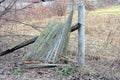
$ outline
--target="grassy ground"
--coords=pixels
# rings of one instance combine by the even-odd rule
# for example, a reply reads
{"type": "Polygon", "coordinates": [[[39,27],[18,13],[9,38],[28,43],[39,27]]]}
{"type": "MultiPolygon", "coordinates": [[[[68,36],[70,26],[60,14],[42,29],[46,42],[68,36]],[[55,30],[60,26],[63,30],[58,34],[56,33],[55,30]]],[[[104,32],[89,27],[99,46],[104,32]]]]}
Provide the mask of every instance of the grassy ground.
{"type": "Polygon", "coordinates": [[[96,14],[101,14],[99,13],[106,14],[117,14],[115,15],[120,14],[120,8],[119,10],[120,6],[113,6],[111,7],[107,7],[103,9],[99,9],[94,11],[92,11],[89,13],[96,14]]]}
{"type": "MultiPolygon", "coordinates": [[[[74,67],[66,67],[62,68],[63,72],[64,73],[60,73],[61,68],[49,69],[33,69],[31,70],[25,69],[26,70],[18,69],[15,68],[19,68],[19,61],[21,61],[22,56],[25,54],[30,46],[24,48],[17,51],[13,52],[13,54],[5,55],[7,56],[0,57],[0,80],[120,80],[120,49],[119,51],[120,45],[120,6],[112,6],[114,7],[109,7],[104,9],[100,9],[93,11],[86,11],[86,65],[83,71],[81,72],[79,71],[77,67],[73,66],[75,64],[72,64],[70,65],[74,67]],[[70,71],[70,73],[71,75],[64,76],[61,74],[65,73],[69,74],[68,73],[64,71],[70,71]],[[57,74],[59,73],[60,75],[57,74]]],[[[71,34],[70,38],[71,37],[69,45],[69,51],[68,49],[69,57],[75,58],[73,59],[76,60],[77,52],[77,31],[76,31],[72,33],[71,34]]],[[[2,51],[4,46],[8,45],[9,46],[8,44],[13,44],[13,41],[19,42],[21,40],[31,38],[29,37],[23,37],[14,36],[10,37],[2,37],[1,39],[0,50],[2,51]],[[15,39],[14,41],[13,39],[14,37],[15,39]]],[[[29,34],[29,32],[33,35],[34,34],[36,35],[40,32],[36,31],[33,31],[31,32],[31,28],[27,28],[29,27],[23,29],[23,32],[21,32],[21,34],[29,34]],[[25,32],[27,29],[30,29],[30,31],[25,32]]],[[[58,20],[64,21],[64,20],[66,17],[61,18],[56,16],[57,17],[45,18],[47,19],[41,21],[45,22],[46,21],[48,22],[60,19],[58,20]]],[[[31,23],[36,25],[42,23],[35,19],[31,20],[26,20],[26,22],[30,22],[31,21],[31,23]]],[[[73,23],[74,25],[77,21],[77,11],[76,11],[73,19],[73,23]]],[[[16,34],[20,34],[20,32],[16,29],[14,30],[18,33],[16,34]]],[[[21,28],[17,28],[20,29],[22,30],[21,28]]]]}

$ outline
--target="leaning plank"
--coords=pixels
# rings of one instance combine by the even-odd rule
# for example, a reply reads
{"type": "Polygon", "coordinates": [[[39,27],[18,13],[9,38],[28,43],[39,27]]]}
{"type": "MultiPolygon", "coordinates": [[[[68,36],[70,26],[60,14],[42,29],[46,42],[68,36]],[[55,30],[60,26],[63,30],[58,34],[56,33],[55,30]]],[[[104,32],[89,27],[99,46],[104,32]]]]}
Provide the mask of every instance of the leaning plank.
{"type": "MultiPolygon", "coordinates": [[[[33,38],[25,41],[19,44],[14,47],[1,52],[0,51],[0,56],[3,56],[7,54],[11,53],[21,48],[26,46],[35,42],[38,37],[39,36],[37,36],[33,38]]],[[[79,23],[75,25],[71,28],[71,32],[75,31],[75,30],[79,29],[80,25],[79,23]]]]}
{"type": "Polygon", "coordinates": [[[31,64],[27,65],[29,64],[22,66],[22,68],[28,69],[41,68],[49,68],[58,67],[69,66],[66,64],[45,64],[41,63],[43,64],[39,63],[41,64],[31,64]]]}
{"type": "Polygon", "coordinates": [[[69,36],[71,28],[70,26],[71,26],[73,15],[74,10],[73,8],[67,20],[64,24],[63,26],[62,24],[62,28],[58,34],[57,34],[55,38],[56,38],[58,39],[53,41],[55,41],[55,43],[52,48],[53,48],[51,54],[52,54],[49,59],[49,61],[56,62],[57,60],[57,56],[62,53],[66,53],[63,51],[67,49],[67,46],[65,45],[68,45],[64,43],[68,43],[69,36]],[[65,49],[65,47],[66,47],[66,48],[65,49]]]}
{"type": "Polygon", "coordinates": [[[40,56],[44,55],[45,51],[47,51],[48,50],[50,46],[49,43],[51,43],[51,42],[54,37],[54,35],[55,37],[58,31],[59,29],[60,31],[61,25],[60,27],[61,23],[55,23],[51,25],[50,25],[43,30],[43,32],[41,32],[40,36],[39,36],[31,48],[29,49],[28,53],[24,55],[22,60],[28,60],[26,59],[35,60],[39,60],[40,58],[40,56]]]}

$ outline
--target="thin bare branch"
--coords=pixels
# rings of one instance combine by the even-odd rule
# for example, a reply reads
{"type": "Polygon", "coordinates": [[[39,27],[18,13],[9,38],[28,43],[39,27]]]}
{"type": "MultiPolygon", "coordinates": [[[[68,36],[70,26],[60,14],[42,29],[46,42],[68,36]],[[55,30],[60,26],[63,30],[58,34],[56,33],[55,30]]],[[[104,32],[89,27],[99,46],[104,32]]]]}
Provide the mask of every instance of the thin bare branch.
{"type": "Polygon", "coordinates": [[[36,26],[31,24],[25,23],[17,20],[5,18],[0,18],[0,19],[8,21],[16,22],[22,24],[29,26],[30,26],[34,29],[38,31],[40,31],[40,30],[36,28],[44,28],[42,27],[36,26]]]}

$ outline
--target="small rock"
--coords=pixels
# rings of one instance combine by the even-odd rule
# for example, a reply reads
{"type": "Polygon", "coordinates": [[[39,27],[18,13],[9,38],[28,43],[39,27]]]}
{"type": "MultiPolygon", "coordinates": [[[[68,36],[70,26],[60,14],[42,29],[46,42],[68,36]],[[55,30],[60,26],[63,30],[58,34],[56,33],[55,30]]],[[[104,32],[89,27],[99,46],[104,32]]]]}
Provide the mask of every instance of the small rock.
{"type": "Polygon", "coordinates": [[[11,74],[10,71],[6,70],[5,72],[4,70],[4,75],[10,75],[11,74]]]}
{"type": "Polygon", "coordinates": [[[0,69],[0,74],[4,74],[4,69],[0,69]]]}

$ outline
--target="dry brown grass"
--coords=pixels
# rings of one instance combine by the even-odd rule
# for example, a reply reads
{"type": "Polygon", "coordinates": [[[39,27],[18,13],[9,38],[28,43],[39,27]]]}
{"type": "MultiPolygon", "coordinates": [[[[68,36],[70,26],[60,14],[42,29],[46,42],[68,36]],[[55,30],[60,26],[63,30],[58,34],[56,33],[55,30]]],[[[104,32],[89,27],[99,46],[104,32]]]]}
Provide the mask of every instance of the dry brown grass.
{"type": "MultiPolygon", "coordinates": [[[[117,12],[116,14],[111,10],[111,13],[106,12],[107,10],[108,9],[110,10],[110,8],[108,8],[106,9],[102,10],[103,13],[100,12],[96,14],[97,10],[94,13],[94,10],[91,14],[91,11],[87,11],[86,14],[86,64],[85,73],[90,73],[94,75],[98,74],[98,76],[103,75],[104,75],[103,77],[104,79],[113,80],[113,79],[118,80],[120,79],[120,66],[119,61],[120,54],[119,56],[120,50],[119,51],[120,45],[120,16],[117,12]]],[[[69,47],[72,47],[68,49],[72,50],[71,53],[76,53],[77,55],[77,32],[73,32],[75,33],[72,33],[71,38],[72,38],[70,42],[72,42],[71,43],[69,47]],[[74,50],[75,52],[72,51],[74,50]]],[[[98,77],[94,78],[92,78],[92,80],[101,79],[98,77]]],[[[119,11],[120,9],[118,9],[118,13],[119,11]]],[[[112,8],[114,11],[113,7],[112,8]]]]}
{"type": "MultiPolygon", "coordinates": [[[[120,49],[119,51],[120,45],[120,16],[117,12],[117,14],[113,13],[108,13],[110,14],[104,12],[104,14],[102,13],[96,13],[98,14],[92,12],[92,13],[87,11],[86,14],[86,66],[84,71],[82,75],[77,75],[80,73],[78,72],[77,71],[74,77],[80,77],[80,80],[90,79],[93,80],[97,80],[95,79],[102,80],[119,80],[120,78],[120,56],[120,49]]],[[[37,35],[40,33],[29,27],[23,26],[25,27],[22,27],[23,25],[16,24],[8,28],[8,24],[6,24],[1,30],[3,29],[6,30],[13,32],[14,32],[20,35],[21,34],[37,35]]],[[[25,18],[25,22],[26,22],[37,25],[39,24],[42,26],[50,22],[58,21],[61,22],[65,21],[66,17],[66,16],[61,17],[57,16],[54,16],[50,18],[46,18],[41,20],[38,20],[42,18],[40,17],[35,18],[32,16],[25,18]]],[[[5,49],[7,46],[14,44],[22,40],[32,38],[30,37],[11,36],[7,37],[2,37],[0,38],[1,42],[0,47],[1,50],[5,49]],[[4,48],[1,48],[2,47],[6,47],[4,48]],[[12,41],[17,41],[15,42],[12,41]]],[[[6,55],[5,57],[1,58],[1,63],[3,60],[4,64],[4,65],[8,66],[7,62],[14,63],[14,62],[16,60],[19,60],[20,61],[22,56],[20,55],[26,53],[29,47],[26,48],[21,50],[19,50],[12,55],[6,55]],[[14,59],[13,59],[15,56],[15,60],[14,59]],[[7,58],[10,57],[9,59],[7,58]]],[[[73,56],[77,55],[77,45],[78,47],[77,40],[77,31],[71,33],[69,46],[69,50],[68,54],[73,55],[73,56]]],[[[75,11],[75,14],[73,19],[73,23],[74,25],[77,21],[77,11],[75,11]]],[[[33,75],[33,73],[30,74],[31,71],[27,71],[21,76],[23,77],[27,75],[33,75]]],[[[40,76],[36,72],[32,70],[38,77],[40,76]]],[[[4,66],[3,65],[0,67],[4,69],[4,66]]],[[[44,77],[48,75],[49,73],[47,75],[45,74],[41,77],[45,76],[44,77]]],[[[35,79],[35,77],[33,76],[31,77],[35,79]]],[[[30,76],[26,77],[29,78],[30,76]]],[[[5,32],[4,34],[6,34],[5,32]]],[[[105,10],[106,12],[106,9],[105,10]]],[[[52,80],[52,77],[51,78],[52,80]]]]}

